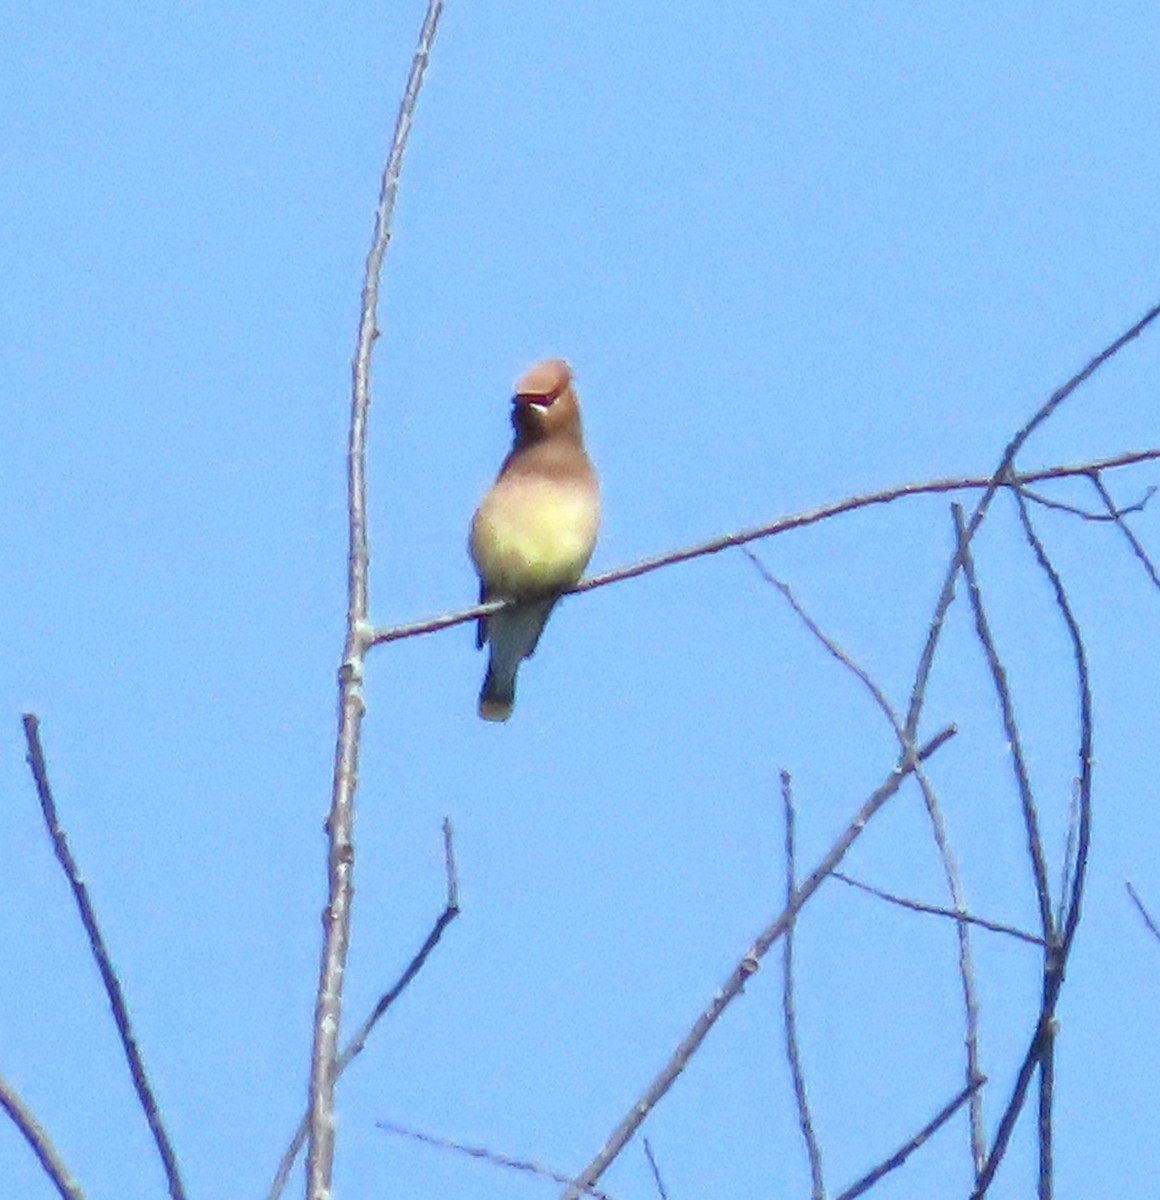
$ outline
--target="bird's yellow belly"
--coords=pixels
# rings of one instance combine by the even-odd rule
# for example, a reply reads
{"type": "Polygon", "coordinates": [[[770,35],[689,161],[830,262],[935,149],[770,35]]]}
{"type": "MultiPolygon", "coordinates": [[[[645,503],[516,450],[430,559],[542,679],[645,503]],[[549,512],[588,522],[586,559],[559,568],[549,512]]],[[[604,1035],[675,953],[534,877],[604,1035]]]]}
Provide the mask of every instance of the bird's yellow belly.
{"type": "Polygon", "coordinates": [[[532,496],[524,493],[517,504],[485,503],[477,514],[471,531],[470,552],[489,595],[510,597],[559,590],[577,582],[593,551],[598,521],[590,500],[552,487],[542,487],[532,496]]]}

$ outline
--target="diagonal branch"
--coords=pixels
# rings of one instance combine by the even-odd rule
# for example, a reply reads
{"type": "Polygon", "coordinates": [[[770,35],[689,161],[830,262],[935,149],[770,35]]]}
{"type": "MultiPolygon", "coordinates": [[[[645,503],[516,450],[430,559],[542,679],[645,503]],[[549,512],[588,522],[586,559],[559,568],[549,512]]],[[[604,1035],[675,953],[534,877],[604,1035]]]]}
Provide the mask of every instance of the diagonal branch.
{"type": "Polygon", "coordinates": [[[84,1194],[64,1163],[49,1136],[11,1084],[0,1075],[0,1107],[5,1111],[29,1144],[41,1165],[63,1200],[84,1200],[84,1194]]]}
{"type": "MultiPolygon", "coordinates": [[[[459,915],[458,882],[450,820],[445,817],[443,825],[446,895],[445,907],[435,921],[424,942],[394,985],[383,994],[340,1054],[337,1064],[337,1072],[340,1076],[364,1048],[371,1032],[385,1014],[418,974],[439,942],[447,926],[459,915]]],[[[282,1195],[298,1155],[307,1139],[310,1115],[308,1111],[303,1117],[281,1160],[267,1196],[269,1200],[277,1200],[282,1195]]]]}
{"type": "Polygon", "coordinates": [[[759,969],[761,960],[775,942],[783,936],[796,915],[842,859],[873,817],[898,790],[905,778],[956,734],[952,724],[944,728],[920,749],[903,755],[883,782],[864,803],[814,869],[795,890],[793,901],[759,935],[674,1051],[669,1061],[614,1130],[605,1145],[577,1178],[576,1185],[563,1194],[566,1200],[576,1200],[580,1193],[577,1189],[595,1184],[628,1143],[647,1117],[672,1086],[725,1010],[741,993],[747,980],[759,969]]]}
{"type": "Polygon", "coordinates": [[[852,1200],[868,1191],[885,1175],[899,1167],[960,1109],[964,1103],[986,1083],[985,1077],[978,1077],[969,1084],[926,1125],[886,1160],[838,1196],[835,1200],[852,1200]]]}
{"type": "MultiPolygon", "coordinates": [[[[1122,532],[1134,554],[1141,563],[1153,584],[1160,589],[1160,576],[1142,544],[1123,518],[1125,513],[1133,509],[1118,509],[1102,480],[1099,471],[1093,470],[1090,474],[1091,481],[1107,510],[1107,518],[1113,521],[1122,532]]],[[[1137,508],[1143,509],[1143,501],[1137,508]]]]}
{"type": "Polygon", "coordinates": [[[1126,882],[1125,886],[1132,901],[1149,931],[1156,939],[1160,942],[1160,927],[1147,909],[1131,882],[1126,882]]]}
{"type": "Polygon", "coordinates": [[[28,751],[27,759],[35,781],[43,817],[55,854],[69,884],[97,966],[101,977],[137,1095],[161,1158],[172,1200],[186,1200],[176,1157],[163,1122],[138,1046],[120,981],[113,965],[84,880],[68,845],[66,834],[59,821],[39,735],[39,721],[35,714],[25,713],[23,723],[28,751]]]}

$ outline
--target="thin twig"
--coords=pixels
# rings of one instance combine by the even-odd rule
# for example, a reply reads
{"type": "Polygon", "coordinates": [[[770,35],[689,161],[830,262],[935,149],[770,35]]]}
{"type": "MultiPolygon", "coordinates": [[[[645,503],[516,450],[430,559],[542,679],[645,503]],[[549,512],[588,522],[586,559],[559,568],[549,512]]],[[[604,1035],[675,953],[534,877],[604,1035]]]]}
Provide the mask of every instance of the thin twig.
{"type": "Polygon", "coordinates": [[[1126,515],[1143,512],[1157,490],[1155,486],[1149,486],[1139,501],[1127,506],[1100,513],[1090,511],[1079,506],[1066,503],[1043,495],[1026,486],[1020,489],[1023,495],[1034,503],[1042,507],[1076,516],[1086,521],[1097,523],[1113,522],[1126,515]]]}
{"type": "Polygon", "coordinates": [[[644,1151],[658,1191],[659,1200],[668,1200],[668,1194],[650,1143],[648,1138],[644,1136],[643,1141],[644,1151]]]}
{"type": "MultiPolygon", "coordinates": [[[[337,1072],[340,1076],[363,1049],[372,1030],[421,970],[449,924],[459,915],[458,876],[454,855],[452,825],[446,817],[443,824],[446,895],[445,907],[434,923],[424,942],[394,985],[383,994],[342,1051],[337,1061],[337,1072]]],[[[282,1158],[268,1193],[268,1200],[277,1200],[282,1195],[298,1155],[309,1134],[309,1113],[305,1113],[282,1158]]]]}
{"type": "MultiPolygon", "coordinates": [[[[680,1075],[711,1029],[727,1008],[743,990],[745,983],[760,967],[761,960],[775,942],[782,937],[791,921],[842,859],[873,817],[898,790],[905,778],[914,772],[916,764],[926,760],[956,733],[955,726],[951,725],[944,728],[915,753],[904,754],[884,781],[864,803],[810,874],[796,889],[793,901],[762,931],[675,1049],[669,1061],[613,1131],[605,1145],[578,1177],[581,1186],[594,1184],[629,1142],[637,1130],[680,1075]]],[[[576,1200],[577,1192],[573,1189],[563,1194],[568,1200],[576,1200]]]]}
{"type": "MultiPolygon", "coordinates": [[[[961,546],[970,542],[982,521],[997,491],[1003,487],[1011,487],[1016,491],[1026,483],[1039,482],[1044,476],[1036,477],[1034,473],[1015,474],[1013,470],[1015,458],[1035,430],[1055,412],[1061,404],[1131,341],[1140,335],[1160,314],[1160,304],[1155,304],[1135,323],[1095,355],[1065,383],[1056,389],[1009,441],[994,472],[987,482],[967,524],[965,534],[948,566],[912,692],[906,727],[913,738],[925,699],[925,689],[944,618],[953,597],[955,582],[961,563],[961,546]]],[[[1088,471],[1103,469],[1101,464],[1092,464],[1088,471]]]]}
{"type": "Polygon", "coordinates": [[[24,713],[23,724],[28,752],[27,759],[34,778],[45,824],[57,859],[72,891],[94,960],[98,968],[137,1095],[161,1159],[172,1200],[186,1200],[176,1157],[169,1138],[140,1053],[120,981],[110,957],[85,883],[69,847],[64,829],[60,824],[39,735],[39,719],[34,713],[24,713]]]}
{"type": "Polygon", "coordinates": [[[1065,916],[1056,946],[1048,955],[1044,966],[1043,993],[1035,1028],[1012,1089],[1012,1095],[998,1125],[990,1153],[971,1200],[982,1200],[1007,1149],[1014,1127],[1024,1105],[1027,1087],[1037,1067],[1041,1072],[1040,1107],[1040,1195],[1050,1194],[1050,1176],[1051,1148],[1042,1143],[1043,1129],[1050,1130],[1050,1122],[1043,1119],[1044,1106],[1050,1106],[1053,1068],[1049,1061],[1054,1049],[1055,1009],[1080,917],[1090,843],[1093,748],[1092,702],[1087,657],[1080,630],[1061,580],[1032,525],[1026,503],[1018,494],[1020,520],[1037,561],[1048,577],[1072,644],[1080,706],[1079,768],[1078,779],[1079,819],[1070,896],[1063,898],[1065,916]]]}
{"type": "Polygon", "coordinates": [[[835,1200],[853,1200],[867,1191],[885,1175],[901,1166],[912,1153],[923,1145],[940,1127],[950,1120],[963,1104],[987,1082],[983,1076],[971,1082],[926,1125],[886,1160],[838,1196],[835,1200]]]}
{"type": "Polygon", "coordinates": [[[1151,915],[1134,887],[1130,881],[1126,881],[1125,885],[1129,895],[1146,926],[1155,938],[1160,942],[1160,927],[1151,915]]]}
{"type": "MultiPolygon", "coordinates": [[[[913,734],[904,729],[898,714],[874,679],[822,630],[800,603],[790,587],[767,570],[756,554],[747,547],[741,547],[742,551],[766,581],[778,589],[805,625],[834,658],[854,674],[868,690],[891,726],[904,753],[911,751],[913,734]]],[[[957,926],[959,978],[964,1001],[964,1046],[966,1057],[966,1079],[968,1083],[980,1074],[978,1039],[978,1001],[975,983],[969,933],[966,922],[957,926]]],[[[957,912],[966,912],[959,874],[935,789],[922,767],[917,765],[915,774],[931,824],[932,834],[943,868],[951,900],[957,912]]],[[[970,1098],[970,1135],[972,1159],[977,1172],[985,1157],[986,1147],[981,1094],[976,1092],[970,1098]]],[[[946,610],[936,617],[935,627],[940,628],[946,610]]],[[[927,640],[932,657],[937,638],[927,640]]]]}
{"type": "Polygon", "coordinates": [[[887,902],[912,911],[943,917],[951,920],[969,923],[994,932],[1004,934],[1042,948],[1047,945],[1042,938],[1013,926],[949,908],[925,903],[884,891],[839,871],[834,871],[831,876],[838,880],[887,902]]]}
{"type": "Polygon", "coordinates": [[[352,363],[351,411],[347,465],[348,521],[347,622],[339,681],[339,712],[331,802],[328,820],[328,903],[323,917],[324,937],[315,1009],[309,1095],[310,1123],[307,1194],[310,1200],[329,1200],[334,1156],[335,1122],[334,1105],[344,973],[348,951],[353,887],[353,826],[361,727],[365,706],[362,687],[365,651],[368,643],[368,588],[369,560],[365,471],[367,426],[370,403],[370,365],[373,346],[378,334],[378,295],[383,261],[391,236],[391,221],[405,148],[442,8],[442,0],[429,0],[400,107],[376,205],[374,233],[366,261],[356,350],[352,363]]]}
{"type": "Polygon", "coordinates": [[[0,1105],[20,1131],[63,1200],[84,1200],[84,1193],[71,1174],[49,1136],[11,1084],[0,1075],[0,1105]]]}
{"type": "MultiPolygon", "coordinates": [[[[1133,552],[1144,568],[1154,586],[1160,589],[1160,575],[1143,546],[1123,518],[1125,513],[1142,510],[1144,506],[1144,501],[1133,508],[1118,510],[1097,469],[1088,474],[1107,510],[1107,519],[1113,520],[1128,542],[1133,552]]],[[[1149,498],[1155,489],[1149,489],[1149,498]]]]}
{"type": "Polygon", "coordinates": [[[1066,963],[1080,921],[1090,843],[1092,813],[1093,737],[1092,697],[1087,656],[1081,631],[1060,577],[1035,532],[1026,503],[1016,494],[1021,522],[1026,536],[1039,564],[1049,579],[1058,609],[1067,629],[1075,662],[1077,690],[1080,710],[1077,783],[1078,815],[1078,831],[1069,895],[1060,899],[1067,907],[1062,929],[1060,973],[1066,963]]]}
{"type": "Polygon", "coordinates": [[[561,1184],[580,1188],[582,1193],[594,1197],[598,1200],[612,1200],[609,1194],[589,1185],[583,1185],[560,1172],[531,1160],[515,1158],[480,1146],[471,1145],[433,1136],[392,1122],[380,1121],[375,1125],[384,1131],[408,1138],[439,1149],[449,1150],[491,1163],[501,1167],[529,1174],[561,1184]]]}
{"type": "Polygon", "coordinates": [[[1039,827],[1038,812],[1022,747],[1021,738],[1006,670],[999,656],[983,604],[972,554],[966,536],[966,528],[961,507],[956,504],[952,506],[963,572],[968,585],[977,636],[982,647],[999,703],[1022,812],[1045,945],[1053,941],[1056,934],[1046,862],[1039,827]]]}
{"type": "MultiPolygon", "coordinates": [[[[1094,470],[1110,470],[1160,458],[1160,447],[1074,465],[1061,465],[1015,475],[996,485],[993,477],[967,476],[904,484],[835,501],[757,526],[723,535],[689,546],[660,554],[586,578],[562,594],[575,594],[589,591],[675,564],[817,523],[853,511],[909,497],[965,490],[986,490],[993,486],[1016,488],[1032,482],[1088,475],[1094,470]]],[[[426,634],[473,621],[502,609],[506,601],[495,600],[435,616],[395,625],[374,627],[368,634],[368,647],[426,634]]]]}
{"type": "MultiPolygon", "coordinates": [[[[782,1001],[787,1060],[789,1064],[801,1131],[810,1166],[812,1200],[825,1200],[825,1188],[820,1146],[813,1126],[798,1039],[794,989],[793,950],[796,919],[791,919],[783,940],[783,982],[782,1001]]],[[[791,775],[783,769],[780,776],[785,828],[786,904],[792,904],[796,888],[795,814],[791,775]]]]}

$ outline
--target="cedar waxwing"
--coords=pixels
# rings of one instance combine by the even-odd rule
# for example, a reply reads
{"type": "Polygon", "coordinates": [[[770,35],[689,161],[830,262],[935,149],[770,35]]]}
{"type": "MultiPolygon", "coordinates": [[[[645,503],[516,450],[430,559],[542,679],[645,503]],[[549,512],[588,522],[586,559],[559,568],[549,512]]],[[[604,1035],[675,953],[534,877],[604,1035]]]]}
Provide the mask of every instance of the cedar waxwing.
{"type": "Polygon", "coordinates": [[[469,542],[470,553],[481,581],[480,601],[502,598],[520,603],[478,621],[477,647],[490,642],[489,664],[479,697],[479,716],[488,721],[506,721],[514,705],[516,675],[520,662],[533,654],[543,628],[560,592],[578,581],[593,552],[601,515],[598,482],[584,449],[578,401],[567,362],[548,358],[531,367],[516,384],[512,414],[514,441],[494,484],[483,498],[473,518],[469,542]]]}

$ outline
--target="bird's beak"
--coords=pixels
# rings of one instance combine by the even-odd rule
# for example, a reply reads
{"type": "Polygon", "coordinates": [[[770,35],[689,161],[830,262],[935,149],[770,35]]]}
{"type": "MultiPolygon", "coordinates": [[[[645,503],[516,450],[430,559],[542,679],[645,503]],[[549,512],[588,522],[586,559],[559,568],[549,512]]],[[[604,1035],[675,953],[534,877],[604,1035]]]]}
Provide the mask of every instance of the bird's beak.
{"type": "Polygon", "coordinates": [[[545,410],[550,407],[563,391],[563,388],[546,394],[530,393],[518,393],[513,396],[513,405],[518,408],[526,408],[530,407],[541,410],[545,410]]]}

